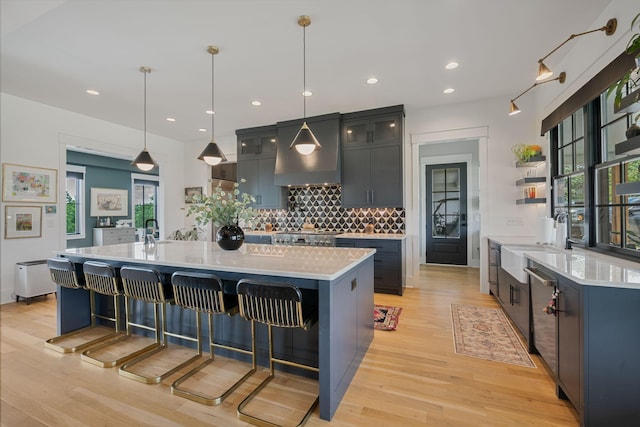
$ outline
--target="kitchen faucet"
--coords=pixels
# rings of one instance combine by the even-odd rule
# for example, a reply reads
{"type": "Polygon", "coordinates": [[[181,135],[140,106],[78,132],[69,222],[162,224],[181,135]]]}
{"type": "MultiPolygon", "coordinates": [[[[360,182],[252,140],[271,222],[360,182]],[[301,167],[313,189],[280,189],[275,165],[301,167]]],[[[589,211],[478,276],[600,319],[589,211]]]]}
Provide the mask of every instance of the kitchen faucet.
{"type": "Polygon", "coordinates": [[[155,235],[154,237],[155,230],[159,230],[159,225],[157,220],[155,219],[147,219],[145,222],[145,244],[152,245],[156,244],[155,243],[155,235]],[[148,231],[148,225],[150,222],[154,224],[156,227],[151,229],[153,230],[150,234],[148,231]]]}
{"type": "Polygon", "coordinates": [[[567,213],[563,212],[562,212],[558,214],[557,213],[556,220],[557,224],[561,224],[560,219],[564,217],[565,228],[566,226],[565,244],[564,249],[567,250],[571,250],[572,248],[572,243],[578,243],[570,238],[569,218],[567,213]]]}

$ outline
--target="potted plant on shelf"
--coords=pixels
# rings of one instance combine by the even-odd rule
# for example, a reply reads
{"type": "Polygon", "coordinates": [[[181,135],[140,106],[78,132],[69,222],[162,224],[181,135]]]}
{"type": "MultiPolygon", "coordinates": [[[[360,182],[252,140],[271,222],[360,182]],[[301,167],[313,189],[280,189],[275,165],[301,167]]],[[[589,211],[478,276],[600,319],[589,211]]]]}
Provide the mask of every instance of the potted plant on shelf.
{"type": "Polygon", "coordinates": [[[244,243],[244,233],[241,226],[249,226],[255,216],[255,210],[249,205],[256,202],[254,197],[246,193],[239,194],[238,183],[234,183],[233,191],[224,191],[221,186],[217,186],[211,195],[195,195],[193,199],[194,203],[187,212],[187,216],[194,214],[197,223],[202,226],[211,223],[217,227],[216,240],[221,249],[230,250],[238,249],[244,243]]]}
{"type": "MultiPolygon", "coordinates": [[[[633,56],[635,60],[635,66],[626,72],[620,80],[615,83],[608,89],[607,96],[615,94],[614,103],[615,112],[625,111],[638,111],[640,108],[640,13],[638,13],[631,22],[632,35],[625,49],[626,53],[633,56]],[[635,28],[636,32],[633,32],[635,28]]],[[[640,127],[634,122],[627,131],[627,138],[629,139],[640,134],[640,127]]],[[[636,123],[640,118],[640,113],[633,118],[636,123]]]]}
{"type": "Polygon", "coordinates": [[[538,145],[533,145],[517,144],[512,147],[512,151],[516,157],[518,163],[526,163],[533,157],[542,155],[542,148],[538,145]]]}

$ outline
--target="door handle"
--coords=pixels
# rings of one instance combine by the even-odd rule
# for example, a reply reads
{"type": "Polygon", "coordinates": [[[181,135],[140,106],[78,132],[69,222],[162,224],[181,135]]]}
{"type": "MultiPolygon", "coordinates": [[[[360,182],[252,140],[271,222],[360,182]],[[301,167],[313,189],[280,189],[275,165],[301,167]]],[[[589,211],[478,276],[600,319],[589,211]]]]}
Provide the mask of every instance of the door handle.
{"type": "Polygon", "coordinates": [[[466,222],[466,214],[461,214],[460,217],[461,222],[461,226],[465,226],[467,225],[466,222]]]}

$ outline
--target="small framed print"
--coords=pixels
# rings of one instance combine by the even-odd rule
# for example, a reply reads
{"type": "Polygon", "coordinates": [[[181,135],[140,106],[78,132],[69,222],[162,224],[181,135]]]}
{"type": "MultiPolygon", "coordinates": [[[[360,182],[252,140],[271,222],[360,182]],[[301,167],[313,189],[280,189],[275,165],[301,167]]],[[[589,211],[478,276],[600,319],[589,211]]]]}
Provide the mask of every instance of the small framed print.
{"type": "Polygon", "coordinates": [[[198,196],[202,196],[203,192],[201,191],[203,191],[202,187],[189,187],[185,188],[185,203],[194,203],[193,197],[197,195],[198,196]]]}
{"type": "Polygon", "coordinates": [[[6,163],[2,163],[2,200],[6,202],[24,202],[57,203],[57,170],[12,164],[6,163]]]}
{"type": "Polygon", "coordinates": [[[122,189],[96,188],[94,186],[91,190],[91,199],[90,216],[94,217],[101,216],[128,216],[128,190],[122,189]]]}
{"type": "Polygon", "coordinates": [[[45,214],[56,214],[57,210],[57,206],[55,205],[46,205],[44,206],[45,214]]]}
{"type": "Polygon", "coordinates": [[[5,239],[7,239],[41,237],[42,225],[42,206],[11,206],[5,205],[5,239]]]}

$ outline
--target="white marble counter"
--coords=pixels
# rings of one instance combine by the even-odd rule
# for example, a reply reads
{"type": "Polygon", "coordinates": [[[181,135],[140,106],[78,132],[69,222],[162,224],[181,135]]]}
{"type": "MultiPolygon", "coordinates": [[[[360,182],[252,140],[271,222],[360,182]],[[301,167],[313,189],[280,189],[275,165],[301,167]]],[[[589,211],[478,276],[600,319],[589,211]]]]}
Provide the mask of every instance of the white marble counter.
{"type": "Polygon", "coordinates": [[[406,238],[406,234],[381,233],[373,233],[369,234],[365,233],[343,233],[335,236],[338,239],[342,238],[361,239],[370,239],[393,240],[402,240],[406,238]]]}
{"type": "Polygon", "coordinates": [[[486,237],[487,239],[495,242],[501,245],[536,245],[536,236],[503,236],[491,235],[486,237]]]}
{"type": "Polygon", "coordinates": [[[524,254],[527,258],[540,264],[581,285],[636,289],[640,289],[640,263],[626,260],[577,248],[570,250],[564,250],[548,247],[543,251],[525,252],[524,254]]]}
{"type": "Polygon", "coordinates": [[[153,247],[147,247],[142,243],[136,243],[68,249],[55,252],[61,255],[80,255],[87,258],[125,262],[138,262],[150,265],[169,265],[232,272],[322,280],[334,280],[375,253],[375,249],[311,247],[303,246],[279,246],[252,244],[245,244],[236,251],[223,251],[215,242],[195,241],[160,241],[153,247]]]}

